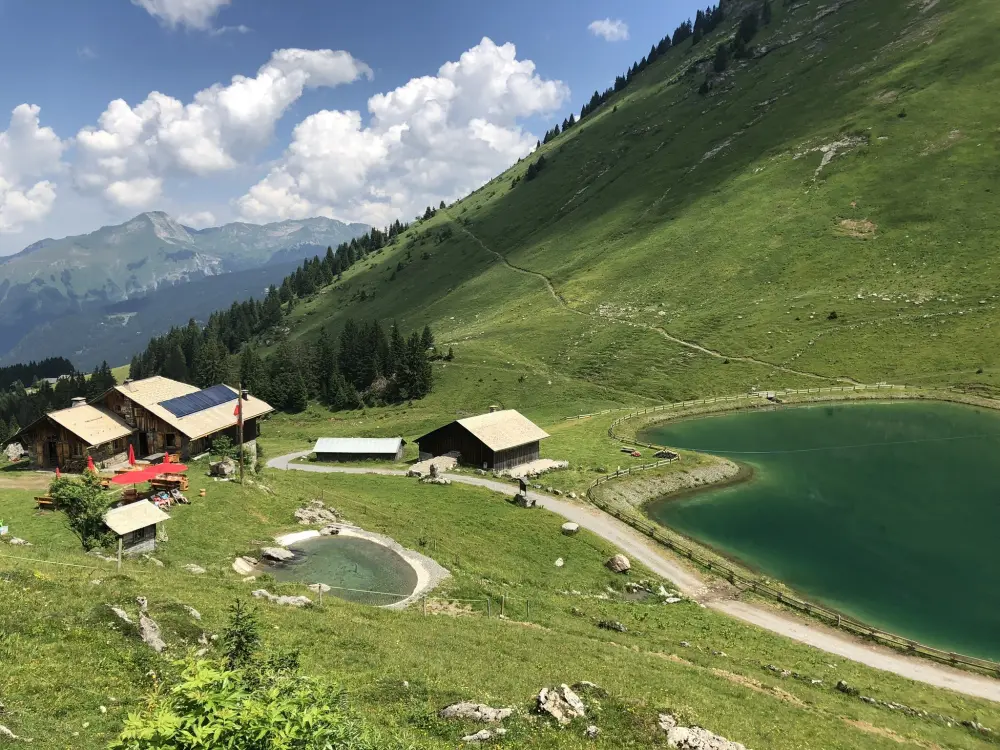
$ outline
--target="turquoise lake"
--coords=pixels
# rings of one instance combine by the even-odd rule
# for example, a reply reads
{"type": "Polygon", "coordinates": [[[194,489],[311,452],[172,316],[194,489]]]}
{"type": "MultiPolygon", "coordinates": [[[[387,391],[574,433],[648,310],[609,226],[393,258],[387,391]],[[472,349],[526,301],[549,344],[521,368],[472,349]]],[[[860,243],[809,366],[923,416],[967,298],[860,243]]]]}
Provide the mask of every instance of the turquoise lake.
{"type": "Polygon", "coordinates": [[[259,566],[260,571],[272,575],[276,580],[286,582],[291,581],[305,584],[322,583],[334,588],[327,594],[352,601],[380,606],[396,603],[413,592],[417,583],[417,575],[409,563],[393,550],[367,539],[348,536],[331,536],[309,539],[289,545],[288,549],[296,553],[296,558],[286,563],[269,563],[259,566]],[[378,592],[397,596],[387,596],[367,592],[378,592]]]}
{"type": "Polygon", "coordinates": [[[753,468],[752,480],[729,486],[656,501],[645,508],[651,517],[797,590],[805,596],[875,626],[944,649],[1000,661],[1000,412],[954,404],[903,401],[790,407],[767,412],[744,412],[668,423],[646,430],[641,439],[659,444],[722,455],[753,468]]]}

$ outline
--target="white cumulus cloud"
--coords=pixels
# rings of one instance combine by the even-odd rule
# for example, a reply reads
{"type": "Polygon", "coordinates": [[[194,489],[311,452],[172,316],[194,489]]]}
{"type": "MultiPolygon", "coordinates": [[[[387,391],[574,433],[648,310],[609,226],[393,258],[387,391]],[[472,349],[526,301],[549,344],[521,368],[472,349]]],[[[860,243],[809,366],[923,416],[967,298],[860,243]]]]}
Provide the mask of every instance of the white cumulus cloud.
{"type": "Polygon", "coordinates": [[[181,25],[192,29],[205,31],[210,30],[212,21],[221,8],[230,4],[231,0],[132,0],[132,4],[142,8],[169,28],[176,28],[181,25]]]}
{"type": "Polygon", "coordinates": [[[588,28],[591,33],[610,42],[621,41],[629,40],[629,31],[627,23],[619,19],[606,18],[593,21],[589,24],[588,28]]]}
{"type": "Polygon", "coordinates": [[[41,127],[39,117],[40,108],[36,105],[22,104],[13,109],[8,129],[0,132],[0,232],[18,232],[27,223],[39,221],[51,211],[56,196],[55,185],[45,177],[56,175],[62,167],[61,157],[66,145],[50,127],[41,127]]]}
{"type": "Polygon", "coordinates": [[[203,176],[231,169],[248,159],[269,141],[276,122],[307,88],[335,86],[373,75],[370,68],[344,51],[285,49],[275,51],[253,78],[236,75],[228,85],[217,84],[196,93],[189,104],[155,91],[133,108],[122,99],[112,101],[94,126],[84,128],[76,135],[75,185],[84,192],[100,193],[114,205],[136,209],[152,204],[160,197],[164,177],[176,171],[203,176]]]}
{"type": "Polygon", "coordinates": [[[211,211],[197,211],[187,214],[181,214],[177,216],[178,222],[186,226],[198,229],[214,226],[218,223],[215,216],[211,211]]]}
{"type": "Polygon", "coordinates": [[[369,98],[370,122],[365,126],[360,112],[323,110],[308,117],[295,128],[291,145],[266,177],[235,202],[243,217],[254,222],[318,216],[345,217],[379,225],[421,212],[426,205],[455,198],[487,181],[533,148],[536,138],[521,127],[520,119],[557,110],[570,94],[564,83],[539,77],[531,60],[517,60],[514,44],[497,45],[487,37],[461,55],[458,61],[443,64],[436,75],[414,78],[399,88],[369,98]]]}

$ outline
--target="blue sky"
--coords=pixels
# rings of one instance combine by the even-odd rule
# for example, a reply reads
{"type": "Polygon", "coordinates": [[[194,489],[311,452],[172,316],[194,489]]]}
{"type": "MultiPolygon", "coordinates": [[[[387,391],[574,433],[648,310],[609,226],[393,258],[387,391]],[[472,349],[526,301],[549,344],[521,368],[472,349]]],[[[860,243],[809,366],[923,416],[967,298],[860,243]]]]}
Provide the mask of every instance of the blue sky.
{"type": "Polygon", "coordinates": [[[0,146],[0,254],[11,253],[42,237],[85,232],[149,209],[162,209],[198,224],[242,219],[264,221],[318,214],[376,223],[467,192],[518,158],[551,123],[575,111],[699,5],[688,0],[618,3],[596,1],[472,3],[463,1],[340,3],[324,0],[0,0],[0,63],[10,72],[0,90],[0,131],[8,131],[0,146]],[[200,90],[228,87],[234,74],[254,78],[271,61],[262,77],[235,96],[210,94],[199,107],[185,109],[200,90]],[[587,28],[601,18],[624,23],[607,40],[587,28]],[[369,111],[369,98],[402,88],[384,101],[375,119],[369,111]],[[112,101],[124,99],[110,126],[99,120],[112,101]],[[308,55],[271,58],[275,50],[309,50],[308,55]],[[7,126],[11,111],[26,103],[39,110],[19,109],[17,125],[7,126]],[[155,90],[171,99],[140,107],[155,90]],[[438,75],[446,62],[459,62],[452,72],[438,75]],[[75,138],[84,127],[97,133],[92,138],[75,138]]]}

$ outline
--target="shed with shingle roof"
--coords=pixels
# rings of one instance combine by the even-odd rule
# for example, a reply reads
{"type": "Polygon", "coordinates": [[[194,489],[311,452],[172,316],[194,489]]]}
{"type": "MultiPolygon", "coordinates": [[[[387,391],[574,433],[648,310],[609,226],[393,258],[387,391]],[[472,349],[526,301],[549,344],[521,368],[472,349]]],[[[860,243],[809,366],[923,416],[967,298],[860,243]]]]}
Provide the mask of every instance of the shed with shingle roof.
{"type": "Polygon", "coordinates": [[[550,436],[546,432],[515,410],[506,409],[457,420],[441,427],[417,439],[422,458],[442,455],[453,452],[459,453],[461,462],[486,469],[503,470],[539,459],[540,441],[550,436]]]}
{"type": "Polygon", "coordinates": [[[105,525],[120,537],[122,551],[127,554],[151,552],[155,549],[156,525],[171,517],[146,499],[107,511],[104,518],[105,525]]]}

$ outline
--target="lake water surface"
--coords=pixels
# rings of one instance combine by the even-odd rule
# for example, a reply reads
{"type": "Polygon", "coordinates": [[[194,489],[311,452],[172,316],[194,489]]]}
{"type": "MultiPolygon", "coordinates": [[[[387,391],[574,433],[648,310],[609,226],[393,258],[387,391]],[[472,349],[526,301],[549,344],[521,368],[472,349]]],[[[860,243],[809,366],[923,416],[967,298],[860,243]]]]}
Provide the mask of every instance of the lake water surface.
{"type": "Polygon", "coordinates": [[[785,408],[769,412],[747,412],[667,423],[644,432],[644,441],[723,455],[754,468],[752,481],[651,503],[646,509],[651,517],[793,587],[808,597],[880,628],[942,648],[991,659],[1000,657],[1000,412],[952,404],[907,401],[881,404],[861,403],[785,408]]]}
{"type": "Polygon", "coordinates": [[[417,582],[417,576],[411,565],[392,549],[367,539],[350,536],[332,536],[309,539],[287,546],[298,555],[293,561],[262,565],[261,572],[266,572],[279,581],[292,581],[306,584],[323,583],[335,588],[328,594],[352,601],[369,604],[384,605],[395,603],[414,592],[417,582]],[[378,592],[401,596],[379,596],[364,592],[378,592]]]}

